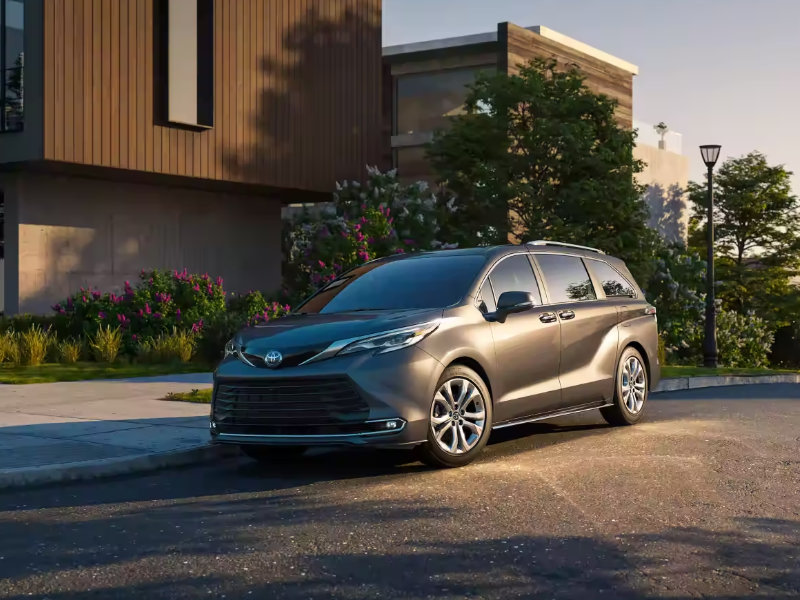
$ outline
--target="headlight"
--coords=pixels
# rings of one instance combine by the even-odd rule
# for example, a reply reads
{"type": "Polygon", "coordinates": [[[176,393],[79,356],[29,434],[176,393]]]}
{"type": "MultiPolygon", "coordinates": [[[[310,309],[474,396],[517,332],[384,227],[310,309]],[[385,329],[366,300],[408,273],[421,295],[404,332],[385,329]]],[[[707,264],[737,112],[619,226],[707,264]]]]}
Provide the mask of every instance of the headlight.
{"type": "Polygon", "coordinates": [[[225,344],[224,353],[225,358],[236,355],[238,348],[233,338],[225,344]]]}
{"type": "Polygon", "coordinates": [[[433,332],[439,325],[439,321],[414,326],[385,332],[353,341],[337,352],[341,355],[365,351],[377,351],[377,353],[386,353],[416,344],[433,332]]]}

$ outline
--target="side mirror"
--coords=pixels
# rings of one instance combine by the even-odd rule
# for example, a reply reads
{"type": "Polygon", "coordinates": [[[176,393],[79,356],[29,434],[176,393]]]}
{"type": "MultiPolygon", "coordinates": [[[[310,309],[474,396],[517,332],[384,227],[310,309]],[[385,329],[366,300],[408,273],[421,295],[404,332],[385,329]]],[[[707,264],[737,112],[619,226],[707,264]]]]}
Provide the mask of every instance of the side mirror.
{"type": "Polygon", "coordinates": [[[486,314],[485,317],[491,321],[498,321],[503,322],[508,314],[523,312],[531,309],[534,305],[534,301],[532,296],[529,292],[513,291],[509,291],[501,294],[497,303],[497,308],[495,312],[486,314]]]}

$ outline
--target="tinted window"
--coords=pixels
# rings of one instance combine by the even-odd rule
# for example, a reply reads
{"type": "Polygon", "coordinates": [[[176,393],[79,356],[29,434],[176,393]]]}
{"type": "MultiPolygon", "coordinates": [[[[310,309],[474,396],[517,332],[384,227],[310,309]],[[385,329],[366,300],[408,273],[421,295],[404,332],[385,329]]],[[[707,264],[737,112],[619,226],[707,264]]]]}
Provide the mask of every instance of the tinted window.
{"type": "Polygon", "coordinates": [[[517,254],[504,259],[496,265],[489,276],[496,301],[502,293],[509,291],[521,291],[531,293],[536,304],[541,304],[541,296],[528,256],[523,254],[517,254]]]}
{"type": "Polygon", "coordinates": [[[440,256],[431,255],[423,257],[418,257],[370,263],[349,271],[323,288],[297,310],[302,313],[331,313],[361,310],[377,310],[427,308],[442,308],[459,302],[477,276],[485,260],[483,255],[440,256]]]}
{"type": "Polygon", "coordinates": [[[592,260],[588,262],[597,280],[599,280],[606,296],[609,297],[635,297],[636,293],[630,283],[615,269],[606,263],[599,261],[592,260]]]}
{"type": "Polygon", "coordinates": [[[596,294],[588,273],[581,259],[573,256],[545,254],[537,254],[536,258],[542,270],[550,297],[552,303],[592,300],[596,299],[596,294]]]}

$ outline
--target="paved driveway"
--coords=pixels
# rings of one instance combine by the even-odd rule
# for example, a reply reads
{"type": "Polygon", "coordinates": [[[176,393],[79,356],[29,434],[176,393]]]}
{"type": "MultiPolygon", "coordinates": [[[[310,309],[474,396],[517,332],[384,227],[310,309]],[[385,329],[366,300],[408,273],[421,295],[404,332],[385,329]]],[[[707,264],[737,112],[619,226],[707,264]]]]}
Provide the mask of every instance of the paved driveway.
{"type": "Polygon", "coordinates": [[[631,428],[609,428],[593,413],[497,434],[482,460],[464,469],[435,472],[391,454],[326,453],[266,469],[240,458],[213,465],[100,482],[0,494],[0,597],[95,598],[466,598],[796,598],[800,596],[800,385],[771,385],[678,392],[652,397],[647,422],[631,428]]]}

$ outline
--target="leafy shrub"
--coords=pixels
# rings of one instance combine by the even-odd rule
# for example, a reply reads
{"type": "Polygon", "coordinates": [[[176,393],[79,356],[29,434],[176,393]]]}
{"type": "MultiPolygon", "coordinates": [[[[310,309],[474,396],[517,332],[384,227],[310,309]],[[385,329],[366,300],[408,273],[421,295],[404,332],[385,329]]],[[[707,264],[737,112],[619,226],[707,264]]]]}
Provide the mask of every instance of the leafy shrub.
{"type": "Polygon", "coordinates": [[[29,366],[36,366],[42,364],[46,358],[51,341],[51,335],[49,330],[44,330],[38,325],[33,325],[29,329],[18,334],[19,358],[20,363],[29,366]]]}
{"type": "Polygon", "coordinates": [[[10,362],[18,365],[20,361],[20,354],[18,337],[14,330],[9,329],[0,334],[0,363],[6,362],[10,362]]]}
{"type": "MultiPolygon", "coordinates": [[[[763,368],[769,366],[769,353],[774,340],[774,334],[766,320],[754,315],[742,315],[732,311],[719,310],[717,314],[717,342],[720,366],[746,368],[763,368]]],[[[677,353],[676,360],[670,361],[677,364],[702,364],[705,317],[687,327],[686,338],[677,353]]]]}
{"type": "Polygon", "coordinates": [[[110,325],[99,327],[94,335],[90,337],[89,342],[90,347],[95,357],[98,362],[112,363],[116,361],[122,346],[122,333],[119,327],[112,328],[110,325]]]}
{"type": "Polygon", "coordinates": [[[800,321],[780,328],[776,331],[775,338],[770,355],[770,359],[771,363],[777,366],[787,368],[800,368],[800,321]]]}
{"type": "Polygon", "coordinates": [[[80,360],[82,352],[82,344],[80,341],[72,339],[67,339],[57,343],[56,348],[56,355],[58,362],[66,364],[73,364],[80,360]]]}
{"type": "Polygon", "coordinates": [[[424,181],[405,186],[398,181],[396,171],[382,172],[376,168],[368,168],[366,185],[356,181],[337,183],[333,204],[320,216],[312,216],[308,211],[284,223],[283,238],[285,293],[293,302],[303,298],[348,269],[375,258],[400,253],[441,248],[446,246],[436,239],[439,229],[439,215],[443,209],[424,181]]]}
{"type": "Polygon", "coordinates": [[[153,363],[190,362],[197,346],[197,334],[185,331],[180,331],[174,328],[172,334],[162,334],[154,338],[145,338],[139,342],[137,354],[142,361],[153,363]]]}

